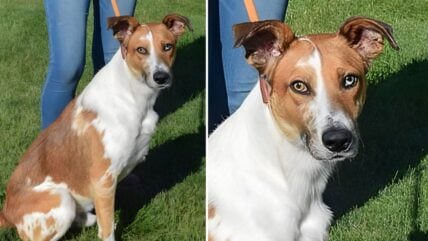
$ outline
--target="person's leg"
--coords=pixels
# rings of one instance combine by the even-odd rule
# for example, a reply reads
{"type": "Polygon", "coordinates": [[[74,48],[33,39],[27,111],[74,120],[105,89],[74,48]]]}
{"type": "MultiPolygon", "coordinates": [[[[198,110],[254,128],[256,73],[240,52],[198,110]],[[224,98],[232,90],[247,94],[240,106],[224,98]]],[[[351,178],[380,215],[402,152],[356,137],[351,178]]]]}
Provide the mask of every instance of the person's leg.
{"type": "MultiPolygon", "coordinates": [[[[222,49],[223,66],[227,92],[230,115],[238,108],[256,83],[258,79],[258,74],[256,70],[247,64],[244,55],[244,48],[233,48],[234,43],[232,27],[235,24],[249,21],[248,15],[243,0],[229,1],[231,0],[219,0],[220,20],[220,34],[222,49]]],[[[260,20],[273,19],[283,20],[287,6],[288,0],[271,0],[267,1],[261,0],[254,0],[255,7],[260,20]]]]}
{"type": "Polygon", "coordinates": [[[45,0],[44,2],[46,17],[49,40],[49,64],[41,98],[41,115],[42,129],[47,127],[56,120],[66,106],[74,97],[76,88],[84,68],[85,58],[86,23],[89,5],[89,0],[75,0],[71,1],[65,0],[45,0]]]}
{"type": "Polygon", "coordinates": [[[218,0],[208,0],[208,12],[210,13],[208,16],[208,32],[209,30],[208,49],[209,53],[208,58],[208,92],[209,90],[208,99],[208,130],[210,134],[216,127],[220,123],[227,117],[229,113],[227,99],[223,69],[222,63],[220,38],[219,13],[219,7],[218,0]]]}
{"type": "MultiPolygon", "coordinates": [[[[107,22],[108,17],[116,16],[113,9],[112,0],[94,0],[94,21],[93,44],[92,55],[94,66],[94,74],[100,69],[107,63],[108,63],[113,56],[117,51],[119,47],[119,42],[113,37],[113,33],[111,29],[108,29],[107,22]]],[[[135,0],[126,0],[124,1],[116,1],[121,15],[127,15],[134,16],[135,4],[136,4],[135,0]]]]}
{"type": "Polygon", "coordinates": [[[288,0],[271,0],[267,1],[263,0],[253,0],[260,20],[270,20],[268,19],[282,20],[282,22],[285,18],[285,15],[288,4],[288,0]]]}

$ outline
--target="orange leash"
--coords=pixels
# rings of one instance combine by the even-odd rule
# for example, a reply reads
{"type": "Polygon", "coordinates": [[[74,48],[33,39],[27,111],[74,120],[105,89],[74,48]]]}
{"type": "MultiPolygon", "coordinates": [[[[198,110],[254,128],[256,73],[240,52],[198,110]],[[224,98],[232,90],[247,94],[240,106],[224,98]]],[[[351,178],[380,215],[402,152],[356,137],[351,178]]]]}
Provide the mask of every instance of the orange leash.
{"type": "Polygon", "coordinates": [[[244,4],[247,11],[247,12],[250,22],[254,22],[259,21],[259,18],[253,0],[244,0],[244,4]]]}
{"type": "Polygon", "coordinates": [[[115,0],[111,0],[111,5],[112,3],[113,10],[115,14],[115,16],[121,16],[119,8],[117,4],[117,1],[115,0]]]}

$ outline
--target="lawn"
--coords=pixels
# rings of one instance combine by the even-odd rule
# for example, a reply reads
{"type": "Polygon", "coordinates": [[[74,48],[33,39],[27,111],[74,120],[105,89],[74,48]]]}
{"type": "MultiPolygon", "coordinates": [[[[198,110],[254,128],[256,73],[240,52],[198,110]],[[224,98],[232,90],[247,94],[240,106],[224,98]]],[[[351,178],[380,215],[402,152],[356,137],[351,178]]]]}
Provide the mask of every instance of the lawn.
{"type": "Polygon", "coordinates": [[[428,241],[428,76],[428,1],[424,0],[409,1],[405,3],[397,0],[385,1],[366,0],[356,1],[323,0],[319,1],[302,0],[300,1],[290,1],[286,21],[298,35],[321,32],[334,32],[346,18],[357,15],[375,18],[390,24],[394,30],[394,34],[401,49],[398,53],[388,46],[382,56],[374,62],[368,76],[369,87],[367,101],[359,121],[362,143],[358,157],[353,160],[341,163],[330,180],[327,190],[324,196],[325,200],[333,210],[335,217],[330,233],[330,241],[428,241]]]}
{"type": "MultiPolygon", "coordinates": [[[[194,30],[185,34],[179,41],[178,52],[174,69],[174,82],[172,87],[162,93],[158,100],[156,108],[161,117],[158,125],[158,129],[151,143],[151,148],[147,161],[136,168],[134,177],[126,180],[118,186],[116,208],[117,236],[123,240],[159,240],[163,241],[192,240],[205,240],[205,64],[205,2],[201,0],[159,0],[157,1],[138,1],[135,15],[142,22],[160,21],[167,13],[174,12],[187,16],[191,20],[194,30]]],[[[0,13],[1,17],[0,28],[0,91],[0,188],[0,202],[4,201],[7,180],[23,153],[40,131],[40,114],[39,105],[41,88],[47,68],[48,56],[47,33],[43,5],[43,1],[17,0],[0,0],[0,13]]],[[[88,18],[87,64],[77,92],[80,92],[93,76],[90,46],[93,20],[91,11],[88,18]]],[[[62,240],[72,240],[87,241],[97,240],[95,227],[81,229],[73,229],[62,240]]],[[[0,230],[0,241],[19,240],[14,230],[0,230]]]]}

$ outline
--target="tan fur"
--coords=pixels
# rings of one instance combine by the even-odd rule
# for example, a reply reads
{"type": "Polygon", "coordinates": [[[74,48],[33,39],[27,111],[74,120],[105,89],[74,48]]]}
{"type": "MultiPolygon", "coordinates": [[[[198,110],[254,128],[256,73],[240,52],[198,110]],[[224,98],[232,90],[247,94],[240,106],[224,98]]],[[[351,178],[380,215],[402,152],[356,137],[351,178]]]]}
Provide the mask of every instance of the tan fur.
{"type": "Polygon", "coordinates": [[[212,219],[215,215],[216,214],[216,210],[214,206],[212,204],[208,204],[208,219],[212,219]]]}
{"type": "Polygon", "coordinates": [[[157,56],[170,66],[172,65],[174,59],[175,53],[176,37],[172,33],[168,31],[165,25],[161,24],[145,24],[147,25],[142,25],[137,28],[132,36],[130,36],[126,46],[127,51],[126,60],[133,71],[136,75],[140,75],[149,72],[146,68],[149,68],[148,64],[148,55],[140,54],[137,50],[138,47],[143,47],[149,51],[155,51],[157,56]],[[150,48],[150,42],[145,38],[149,33],[151,31],[153,38],[154,50],[150,48]],[[163,46],[168,43],[174,46],[170,51],[163,51],[163,46]]]}

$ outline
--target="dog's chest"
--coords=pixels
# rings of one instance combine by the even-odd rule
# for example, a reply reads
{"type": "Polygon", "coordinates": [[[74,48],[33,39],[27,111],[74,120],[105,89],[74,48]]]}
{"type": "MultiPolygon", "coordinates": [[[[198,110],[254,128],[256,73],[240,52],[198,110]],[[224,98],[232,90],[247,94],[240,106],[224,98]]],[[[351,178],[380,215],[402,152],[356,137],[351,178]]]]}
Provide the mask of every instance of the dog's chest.
{"type": "Polygon", "coordinates": [[[137,164],[145,160],[145,157],[148,153],[150,140],[155,131],[158,116],[150,105],[144,113],[143,118],[130,117],[128,121],[124,121],[120,125],[112,126],[110,131],[106,129],[103,141],[105,146],[106,154],[110,156],[111,162],[110,172],[111,172],[119,176],[119,180],[129,174],[137,164]]]}
{"type": "Polygon", "coordinates": [[[109,160],[111,163],[108,171],[120,179],[126,176],[139,162],[143,161],[148,152],[149,144],[151,137],[155,131],[158,116],[153,109],[154,104],[158,93],[143,83],[134,82],[128,83],[123,79],[105,79],[97,78],[92,81],[79,98],[78,103],[82,110],[90,110],[96,113],[96,119],[90,122],[101,135],[101,141],[104,151],[104,158],[109,160]]]}

